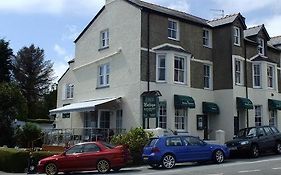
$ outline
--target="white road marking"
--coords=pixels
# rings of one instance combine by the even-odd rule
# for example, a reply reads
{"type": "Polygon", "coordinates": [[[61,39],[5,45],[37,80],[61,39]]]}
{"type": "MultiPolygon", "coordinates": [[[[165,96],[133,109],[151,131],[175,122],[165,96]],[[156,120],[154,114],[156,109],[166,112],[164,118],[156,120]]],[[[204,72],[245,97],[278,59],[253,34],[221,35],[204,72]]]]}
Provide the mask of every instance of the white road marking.
{"type": "Polygon", "coordinates": [[[224,175],[224,173],[219,173],[217,174],[206,174],[209,175],[224,175]]]}
{"type": "Polygon", "coordinates": [[[244,173],[257,172],[262,171],[260,170],[245,170],[243,171],[238,171],[238,173],[244,173]]]}
{"type": "Polygon", "coordinates": [[[278,168],[271,168],[274,170],[280,170],[281,168],[281,167],[276,167],[278,168]]]}

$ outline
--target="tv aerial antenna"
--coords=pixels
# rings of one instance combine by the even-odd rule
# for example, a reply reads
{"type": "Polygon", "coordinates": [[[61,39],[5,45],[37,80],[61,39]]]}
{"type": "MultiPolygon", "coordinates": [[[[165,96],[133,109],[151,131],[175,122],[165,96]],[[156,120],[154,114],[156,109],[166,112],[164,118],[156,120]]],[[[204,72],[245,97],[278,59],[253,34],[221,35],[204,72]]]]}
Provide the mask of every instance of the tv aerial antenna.
{"type": "Polygon", "coordinates": [[[225,17],[224,16],[224,10],[222,9],[211,9],[209,10],[213,12],[213,19],[217,19],[225,17]]]}

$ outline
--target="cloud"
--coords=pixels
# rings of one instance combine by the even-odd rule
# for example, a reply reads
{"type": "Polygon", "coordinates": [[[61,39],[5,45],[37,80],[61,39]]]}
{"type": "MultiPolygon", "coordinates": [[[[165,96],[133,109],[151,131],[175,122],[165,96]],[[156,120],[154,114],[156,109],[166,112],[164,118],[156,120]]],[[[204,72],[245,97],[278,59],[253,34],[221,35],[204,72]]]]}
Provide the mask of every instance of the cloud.
{"type": "Polygon", "coordinates": [[[68,25],[67,24],[65,33],[63,33],[62,38],[63,42],[65,40],[69,40],[73,41],[77,38],[80,33],[80,31],[78,31],[78,27],[75,25],[68,25]]]}
{"type": "Polygon", "coordinates": [[[61,45],[55,44],[54,46],[54,50],[58,55],[63,56],[67,53],[66,52],[65,49],[60,46],[61,45]]]}
{"type": "Polygon", "coordinates": [[[239,12],[244,13],[253,11],[258,10],[264,8],[273,8],[275,4],[276,5],[279,4],[278,0],[254,0],[256,1],[250,0],[234,0],[236,1],[230,0],[213,0],[217,7],[224,10],[228,13],[235,13],[239,12]]]}
{"type": "Polygon", "coordinates": [[[54,64],[54,68],[53,66],[55,74],[55,78],[54,82],[57,82],[61,77],[67,69],[68,67],[68,66],[67,62],[55,62],[54,64]]]}
{"type": "Polygon", "coordinates": [[[266,19],[264,22],[266,28],[268,32],[271,37],[273,36],[277,36],[281,35],[281,29],[280,25],[281,19],[281,15],[276,15],[278,16],[274,16],[269,19],[266,19]]]}
{"type": "Polygon", "coordinates": [[[65,13],[70,14],[68,13],[83,14],[90,14],[94,11],[96,11],[101,8],[104,4],[104,0],[78,0],[80,1],[74,0],[26,0],[28,1],[20,0],[0,0],[0,12],[12,13],[29,14],[46,14],[44,13],[51,14],[61,14],[65,13]]]}

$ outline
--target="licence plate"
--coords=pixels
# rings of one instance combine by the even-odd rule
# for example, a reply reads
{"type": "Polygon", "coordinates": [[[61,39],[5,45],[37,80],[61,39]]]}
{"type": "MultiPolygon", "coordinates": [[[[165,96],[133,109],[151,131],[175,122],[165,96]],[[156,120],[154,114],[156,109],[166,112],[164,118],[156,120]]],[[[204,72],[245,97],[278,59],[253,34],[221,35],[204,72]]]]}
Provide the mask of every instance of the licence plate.
{"type": "Polygon", "coordinates": [[[143,157],[143,160],[148,160],[148,157],[143,157]]]}

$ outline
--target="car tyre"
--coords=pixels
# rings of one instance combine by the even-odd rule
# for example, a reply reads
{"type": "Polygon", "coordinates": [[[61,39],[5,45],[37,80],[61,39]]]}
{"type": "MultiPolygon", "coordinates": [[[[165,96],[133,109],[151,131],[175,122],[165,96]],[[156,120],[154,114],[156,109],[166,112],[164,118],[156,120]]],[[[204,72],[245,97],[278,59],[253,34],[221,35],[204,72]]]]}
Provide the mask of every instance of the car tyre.
{"type": "Polygon", "coordinates": [[[214,162],[219,164],[224,162],[225,158],[225,156],[222,150],[216,150],[213,155],[213,160],[216,161],[214,162]]]}
{"type": "Polygon", "coordinates": [[[281,142],[277,142],[276,145],[276,146],[275,150],[277,154],[281,154],[281,142]]]}
{"type": "Polygon", "coordinates": [[[56,164],[52,163],[48,163],[45,167],[45,173],[48,175],[55,175],[59,172],[58,171],[56,164]]]}
{"type": "Polygon", "coordinates": [[[160,168],[159,167],[160,165],[156,163],[151,164],[153,163],[149,164],[150,167],[154,169],[160,168]]]}
{"type": "Polygon", "coordinates": [[[110,165],[109,161],[102,159],[104,160],[99,160],[97,164],[97,169],[99,173],[104,173],[102,174],[109,172],[110,170],[110,165]]]}
{"type": "Polygon", "coordinates": [[[260,151],[257,145],[255,145],[255,144],[251,146],[251,151],[250,149],[251,157],[255,158],[259,157],[260,151]]]}
{"type": "Polygon", "coordinates": [[[174,167],[176,162],[175,157],[174,156],[170,154],[166,154],[162,159],[162,166],[167,169],[170,169],[174,167]]]}

